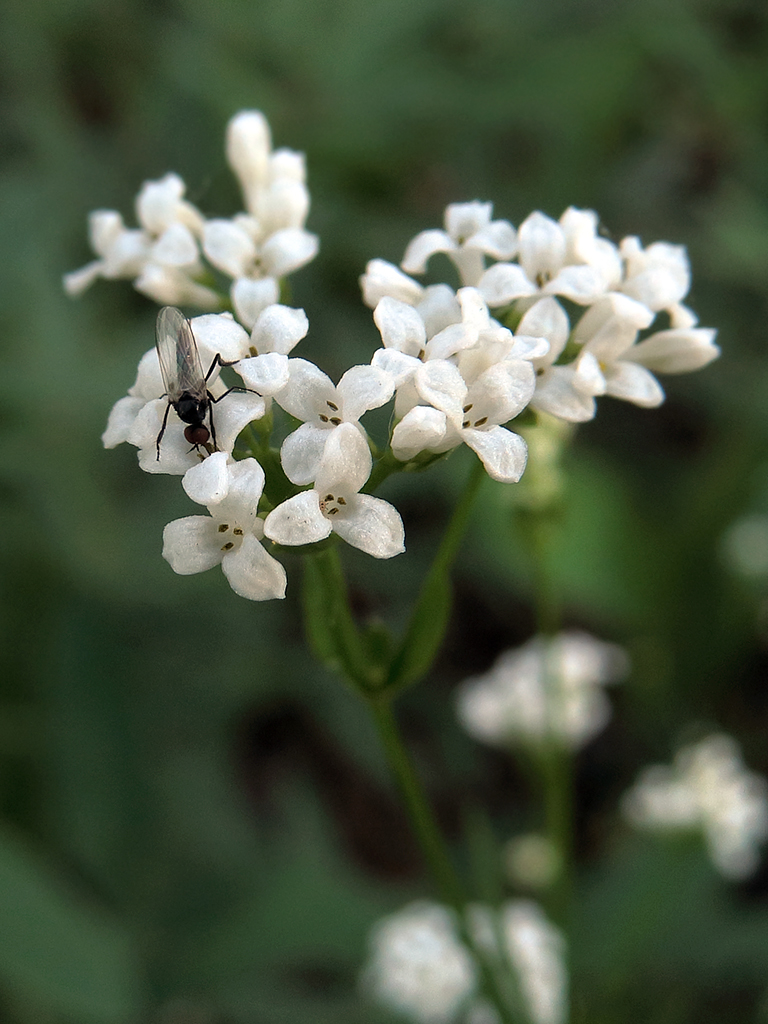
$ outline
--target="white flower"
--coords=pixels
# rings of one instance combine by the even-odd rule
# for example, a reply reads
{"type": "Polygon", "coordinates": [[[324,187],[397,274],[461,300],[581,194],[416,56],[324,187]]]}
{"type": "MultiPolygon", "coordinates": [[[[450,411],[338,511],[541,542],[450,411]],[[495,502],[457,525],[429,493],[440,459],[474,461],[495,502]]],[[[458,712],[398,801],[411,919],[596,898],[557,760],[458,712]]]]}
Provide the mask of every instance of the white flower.
{"type": "Polygon", "coordinates": [[[202,572],[220,563],[234,593],[254,601],[285,597],[286,575],[280,563],[267,553],[262,545],[263,523],[257,513],[264,482],[264,474],[260,464],[251,458],[234,463],[224,452],[218,452],[191,468],[184,477],[183,486],[193,500],[208,507],[211,516],[192,516],[173,521],[165,527],[163,535],[163,555],[175,572],[185,575],[202,572]]]}
{"type": "Polygon", "coordinates": [[[362,977],[363,985],[378,999],[422,1024],[446,1024],[454,1020],[476,987],[476,970],[472,958],[458,938],[454,916],[446,907],[426,901],[412,903],[377,923],[370,936],[370,958],[362,977]]]}
{"type": "Polygon", "coordinates": [[[162,304],[177,305],[189,304],[215,308],[220,305],[218,295],[195,280],[203,271],[197,239],[203,227],[203,216],[184,198],[185,184],[178,175],[168,174],[162,180],[145,182],[136,200],[136,214],[141,228],[127,230],[119,213],[106,210],[96,210],[89,216],[89,235],[92,248],[99,258],[86,266],[64,277],[65,290],[71,295],[78,295],[100,277],[111,279],[131,278],[138,290],[162,304]]]}
{"type": "Polygon", "coordinates": [[[289,363],[290,374],[288,382],[276,397],[278,404],[290,414],[303,422],[302,426],[288,436],[281,449],[281,460],[285,473],[292,482],[299,485],[313,482],[316,478],[326,445],[336,428],[343,423],[352,424],[363,436],[364,432],[358,421],[365,412],[382,406],[392,397],[394,386],[391,376],[382,370],[372,366],[355,366],[346,371],[337,386],[313,363],[300,359],[291,359],[289,363]]]}
{"type": "Polygon", "coordinates": [[[505,220],[491,221],[493,204],[475,201],[461,204],[451,204],[446,208],[444,218],[445,230],[428,230],[420,233],[409,243],[401,265],[406,273],[424,273],[430,256],[440,252],[445,253],[457,267],[463,285],[477,285],[485,268],[484,256],[488,255],[498,260],[510,260],[517,250],[517,238],[513,226],[505,220]]]}
{"type": "Polygon", "coordinates": [[[759,846],[768,839],[768,784],[764,778],[745,769],[736,741],[727,735],[716,734],[679,750],[671,767],[656,765],[644,769],[634,786],[624,795],[621,808],[630,823],[642,828],[672,831],[699,828],[703,830],[711,859],[720,872],[728,878],[738,880],[746,878],[756,870],[760,859],[759,846]]]}
{"type": "Polygon", "coordinates": [[[657,331],[637,343],[638,332],[651,324],[655,315],[646,305],[623,295],[614,293],[600,299],[586,311],[574,328],[572,340],[581,346],[581,352],[574,365],[578,387],[595,395],[606,394],[647,408],[658,406],[664,399],[664,392],[651,371],[670,373],[688,372],[705,366],[719,355],[719,349],[714,343],[715,330],[703,328],[682,328],[657,331]]]}
{"type": "MultiPolygon", "coordinates": [[[[363,985],[378,999],[422,1024],[448,1024],[459,1019],[475,1024],[496,1022],[499,1017],[486,1001],[478,997],[478,974],[472,958],[459,939],[459,929],[454,913],[438,904],[420,900],[377,923],[370,936],[371,955],[362,977],[363,985]]],[[[528,900],[512,900],[497,910],[477,904],[468,908],[467,923],[477,943],[499,962],[500,970],[515,970],[532,1024],[562,1024],[567,1010],[567,978],[564,962],[564,941],[560,932],[546,918],[538,905],[528,900]],[[499,936],[504,949],[499,950],[499,936]]]]}
{"type": "Polygon", "coordinates": [[[627,658],[621,648],[600,641],[584,633],[566,631],[549,641],[537,636],[518,649],[507,651],[499,657],[489,672],[466,681],[457,692],[457,708],[459,719],[468,732],[477,739],[491,744],[556,742],[573,748],[582,746],[602,729],[610,716],[610,707],[602,691],[603,685],[620,680],[628,670],[627,658]]]}
{"type": "MultiPolygon", "coordinates": [[[[200,454],[184,437],[185,424],[180,420],[173,408],[169,409],[156,351],[153,347],[140,360],[136,381],[126,396],[118,401],[112,409],[102,440],[105,447],[111,448],[125,441],[137,446],[140,467],[150,473],[183,474],[200,460],[200,454]],[[166,423],[158,459],[157,441],[164,419],[166,423]]],[[[216,446],[220,451],[231,452],[240,431],[249,423],[265,414],[265,394],[270,394],[268,374],[262,373],[262,394],[234,391],[211,405],[209,414],[214,420],[216,446]]],[[[221,355],[225,362],[241,351],[247,351],[250,341],[248,333],[227,314],[205,314],[190,321],[200,356],[203,373],[207,373],[217,355],[221,355]]],[[[219,369],[217,365],[207,382],[207,388],[215,400],[223,397],[228,389],[218,377],[219,369]]],[[[280,375],[277,369],[274,380],[279,383],[280,375]]]]}
{"type": "Polygon", "coordinates": [[[615,245],[597,235],[598,218],[593,211],[578,210],[570,207],[557,222],[538,211],[533,213],[521,224],[518,234],[518,263],[497,263],[484,272],[477,285],[490,307],[504,306],[518,299],[538,296],[544,294],[561,295],[579,304],[588,305],[604,294],[620,274],[621,265],[615,245]]]}
{"type": "Polygon", "coordinates": [[[318,237],[303,229],[311,201],[305,183],[306,174],[303,154],[284,149],[273,152],[268,122],[260,111],[242,111],[233,117],[228,124],[226,141],[227,159],[241,186],[246,212],[229,219],[211,219],[203,227],[203,250],[212,264],[233,279],[231,299],[238,317],[248,328],[252,327],[262,309],[278,300],[279,292],[278,279],[308,263],[318,252],[318,237]]]}
{"type": "Polygon", "coordinates": [[[333,531],[351,545],[377,558],[389,558],[404,551],[404,531],[401,517],[394,507],[384,500],[359,492],[370,476],[372,461],[369,447],[360,430],[353,423],[342,423],[329,434],[313,489],[301,492],[275,508],[265,519],[265,533],[271,540],[284,545],[300,545],[313,543],[328,537],[333,531]]]}
{"type": "Polygon", "coordinates": [[[620,254],[624,262],[624,274],[617,289],[642,303],[655,312],[662,310],[678,310],[682,299],[687,295],[690,285],[690,268],[685,247],[657,241],[643,250],[638,237],[630,236],[623,239],[620,245],[620,254]]]}
{"type": "Polygon", "coordinates": [[[566,1017],[567,995],[567,976],[564,961],[564,938],[558,929],[548,921],[538,904],[528,900],[514,900],[504,905],[501,912],[501,926],[512,962],[518,973],[521,988],[534,1024],[562,1024],[566,1017]]]}
{"type": "Polygon", "coordinates": [[[522,437],[499,425],[513,419],[528,403],[535,387],[535,377],[531,364],[521,360],[495,363],[468,386],[458,368],[446,360],[436,359],[420,365],[412,378],[419,397],[432,408],[418,405],[411,409],[396,426],[392,438],[392,451],[396,458],[407,461],[423,450],[438,452],[447,451],[463,442],[474,450],[493,479],[503,482],[515,482],[520,479],[526,465],[527,449],[522,437]]]}

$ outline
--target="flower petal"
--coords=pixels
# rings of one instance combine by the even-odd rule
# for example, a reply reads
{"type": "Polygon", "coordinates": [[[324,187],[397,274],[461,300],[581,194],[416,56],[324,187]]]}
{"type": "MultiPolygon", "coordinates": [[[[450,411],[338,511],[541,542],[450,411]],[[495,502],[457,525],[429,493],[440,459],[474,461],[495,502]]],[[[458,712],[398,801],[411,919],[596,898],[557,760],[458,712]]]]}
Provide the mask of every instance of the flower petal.
{"type": "Polygon", "coordinates": [[[394,429],[391,442],[392,454],[400,461],[408,461],[424,450],[434,450],[442,441],[446,434],[446,417],[444,413],[430,406],[415,406],[400,421],[394,429]]]}
{"type": "MultiPolygon", "coordinates": [[[[203,372],[206,373],[215,357],[219,355],[224,362],[232,362],[247,354],[249,341],[248,334],[240,324],[236,322],[228,312],[221,314],[206,314],[194,318],[190,321],[193,333],[199,347],[203,372]]],[[[219,374],[217,369],[208,381],[209,382],[219,374]]]]}
{"type": "Polygon", "coordinates": [[[315,481],[328,439],[333,432],[334,428],[327,429],[318,427],[310,423],[304,423],[295,431],[286,437],[281,448],[280,457],[284,472],[291,482],[298,485],[304,485],[315,481]]]}
{"type": "Polygon", "coordinates": [[[606,394],[629,401],[639,406],[647,408],[657,407],[664,401],[665,395],[663,389],[651,372],[644,367],[637,364],[622,361],[616,363],[610,368],[604,371],[606,382],[606,394]]]}
{"type": "Polygon", "coordinates": [[[537,294],[538,289],[518,264],[508,263],[496,263],[484,272],[477,286],[489,307],[494,308],[507,305],[518,298],[537,294]]]}
{"type": "Polygon", "coordinates": [[[423,319],[412,306],[386,295],[379,302],[374,311],[374,320],[380,332],[384,346],[389,349],[394,349],[412,356],[419,356],[426,344],[426,329],[423,319]]]}
{"type": "Polygon", "coordinates": [[[372,467],[372,457],[368,443],[359,425],[343,423],[339,427],[327,432],[330,436],[327,441],[320,469],[316,479],[316,487],[319,492],[336,491],[356,493],[368,480],[372,467]]]}
{"type": "Polygon", "coordinates": [[[134,397],[129,395],[122,398],[115,404],[109,414],[107,426],[101,437],[102,442],[105,448],[110,449],[127,440],[130,431],[140,410],[145,406],[146,400],[140,397],[134,397]]]}
{"type": "Polygon", "coordinates": [[[266,518],[264,525],[265,536],[279,544],[291,546],[313,543],[326,538],[332,531],[332,524],[320,511],[318,491],[308,490],[294,496],[276,507],[266,518]]]}
{"type": "Polygon", "coordinates": [[[279,278],[305,265],[316,256],[319,249],[319,240],[317,236],[300,228],[284,228],[273,233],[262,247],[262,256],[271,275],[279,278]]]}
{"type": "Polygon", "coordinates": [[[222,219],[213,219],[205,222],[203,233],[203,249],[208,260],[218,269],[229,276],[235,278],[245,277],[254,264],[257,254],[256,246],[247,233],[239,226],[231,221],[222,219]]]}
{"type": "Polygon", "coordinates": [[[239,277],[234,281],[230,291],[231,301],[238,321],[248,329],[252,329],[262,311],[269,306],[278,302],[279,294],[279,284],[273,277],[267,277],[255,280],[247,277],[239,277]]]}
{"type": "Polygon", "coordinates": [[[275,558],[268,554],[258,539],[249,532],[243,538],[241,545],[236,550],[226,553],[222,560],[222,569],[232,589],[238,596],[257,601],[284,598],[287,582],[285,569],[275,558]]]}
{"type": "Polygon", "coordinates": [[[344,373],[337,386],[337,394],[340,396],[344,419],[351,422],[358,420],[365,412],[380,407],[390,400],[394,392],[394,386],[391,376],[383,370],[371,365],[358,365],[352,367],[344,373]]]}
{"type": "Polygon", "coordinates": [[[438,229],[431,229],[419,233],[408,245],[401,264],[402,269],[407,273],[425,273],[427,262],[432,255],[441,252],[451,253],[458,248],[455,243],[446,232],[438,229]]]}
{"type": "Polygon", "coordinates": [[[333,519],[333,530],[344,540],[351,545],[377,558],[390,558],[404,551],[404,527],[399,513],[391,504],[379,498],[364,494],[358,494],[350,504],[350,509],[344,516],[333,519]]]}
{"type": "Polygon", "coordinates": [[[563,266],[566,250],[566,242],[564,232],[558,223],[539,211],[535,211],[527,217],[520,226],[518,234],[519,262],[531,282],[535,282],[540,278],[545,281],[555,276],[563,266]]]}
{"type": "Polygon", "coordinates": [[[411,305],[418,303],[424,291],[422,286],[401,271],[393,264],[381,259],[372,259],[366,266],[365,274],[360,277],[360,282],[364,303],[374,309],[383,297],[388,296],[411,305]]]}
{"type": "Polygon", "coordinates": [[[216,521],[209,516],[190,516],[167,523],[163,533],[163,547],[162,556],[166,559],[177,574],[187,575],[205,571],[220,563],[223,556],[216,521]]]}
{"type": "Polygon", "coordinates": [[[576,387],[574,381],[575,371],[572,366],[554,366],[544,371],[537,380],[536,390],[530,404],[534,408],[569,422],[585,422],[595,418],[596,404],[593,396],[576,387]]]}
{"type": "Polygon", "coordinates": [[[329,399],[333,400],[336,396],[336,390],[330,378],[313,363],[303,359],[296,358],[289,360],[290,377],[287,384],[279,396],[278,403],[286,412],[303,421],[315,418],[318,406],[325,400],[329,399]]]}
{"type": "Polygon", "coordinates": [[[527,460],[527,446],[522,437],[503,427],[497,426],[487,430],[466,429],[462,431],[462,440],[478,454],[488,474],[491,478],[501,482],[517,482],[523,474],[527,460]]]}
{"type": "Polygon", "coordinates": [[[517,329],[518,334],[544,338],[549,342],[549,356],[548,361],[554,361],[560,354],[565,346],[570,329],[568,317],[565,311],[557,300],[551,297],[546,297],[536,302],[523,316],[517,329]]]}
{"type": "Polygon", "coordinates": [[[278,352],[268,352],[262,355],[241,359],[233,369],[241,376],[246,386],[254,390],[261,396],[272,396],[278,393],[288,382],[290,374],[288,357],[278,352]]]}
{"type": "Polygon", "coordinates": [[[654,372],[671,373],[684,373],[702,368],[719,356],[721,349],[713,342],[717,331],[707,328],[691,328],[687,329],[673,329],[657,332],[635,345],[624,354],[623,359],[642,364],[654,372]]]}
{"type": "Polygon", "coordinates": [[[462,411],[467,393],[467,386],[458,369],[451,363],[445,360],[431,360],[419,368],[413,378],[418,393],[425,402],[442,411],[460,425],[462,417],[462,411]]]}
{"type": "Polygon", "coordinates": [[[228,455],[224,452],[216,452],[190,468],[185,474],[182,480],[182,486],[189,497],[197,503],[208,506],[216,505],[225,498],[229,490],[228,455]]]}
{"type": "Polygon", "coordinates": [[[260,396],[255,394],[232,391],[224,397],[222,401],[212,408],[212,414],[214,421],[217,448],[224,452],[231,452],[240,433],[248,424],[263,417],[265,413],[265,400],[260,396]]]}
{"type": "Polygon", "coordinates": [[[307,317],[303,309],[292,308],[279,304],[274,304],[263,310],[257,320],[251,335],[251,344],[259,355],[272,352],[288,355],[298,342],[306,336],[309,327],[307,317]]]}

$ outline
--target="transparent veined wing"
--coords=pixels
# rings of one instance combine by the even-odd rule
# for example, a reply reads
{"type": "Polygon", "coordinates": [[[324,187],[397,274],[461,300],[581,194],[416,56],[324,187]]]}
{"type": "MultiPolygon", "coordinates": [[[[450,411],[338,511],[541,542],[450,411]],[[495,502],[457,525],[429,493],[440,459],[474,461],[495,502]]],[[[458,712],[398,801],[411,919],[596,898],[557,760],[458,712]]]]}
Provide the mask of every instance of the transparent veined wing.
{"type": "Polygon", "coordinates": [[[189,322],[177,307],[167,306],[161,309],[157,317],[156,330],[156,345],[161,372],[169,401],[173,404],[185,393],[193,397],[204,398],[206,394],[206,384],[196,343],[189,322]]]}

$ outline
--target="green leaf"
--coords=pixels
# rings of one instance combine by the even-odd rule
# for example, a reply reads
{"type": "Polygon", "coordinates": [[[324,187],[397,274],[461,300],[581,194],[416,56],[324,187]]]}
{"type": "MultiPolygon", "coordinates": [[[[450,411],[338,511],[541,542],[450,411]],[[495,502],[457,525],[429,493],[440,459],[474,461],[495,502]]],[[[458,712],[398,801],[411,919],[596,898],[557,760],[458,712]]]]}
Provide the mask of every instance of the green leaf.
{"type": "Polygon", "coordinates": [[[17,837],[0,832],[0,916],[4,938],[0,946],[0,979],[11,989],[31,1002],[74,1017],[82,1024],[92,1021],[102,1024],[111,1024],[136,1019],[141,1005],[141,989],[127,935],[117,923],[66,886],[45,863],[17,837]]]}

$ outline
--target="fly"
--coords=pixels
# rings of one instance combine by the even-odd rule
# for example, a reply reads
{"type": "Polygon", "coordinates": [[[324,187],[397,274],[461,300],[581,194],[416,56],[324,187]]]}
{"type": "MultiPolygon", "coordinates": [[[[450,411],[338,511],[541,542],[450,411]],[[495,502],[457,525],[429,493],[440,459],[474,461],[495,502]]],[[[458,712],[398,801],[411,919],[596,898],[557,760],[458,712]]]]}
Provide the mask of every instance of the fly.
{"type": "Polygon", "coordinates": [[[207,446],[210,438],[213,449],[217,450],[212,406],[232,391],[249,390],[242,388],[231,388],[218,398],[214,397],[208,388],[208,381],[216,368],[233,364],[224,362],[218,353],[204,376],[196,342],[189,322],[177,307],[165,306],[159,311],[156,327],[156,345],[161,372],[168,400],[161,428],[156,440],[157,460],[160,460],[160,444],[166,428],[169,412],[172,406],[180,420],[185,423],[184,437],[194,447],[207,446]]]}

